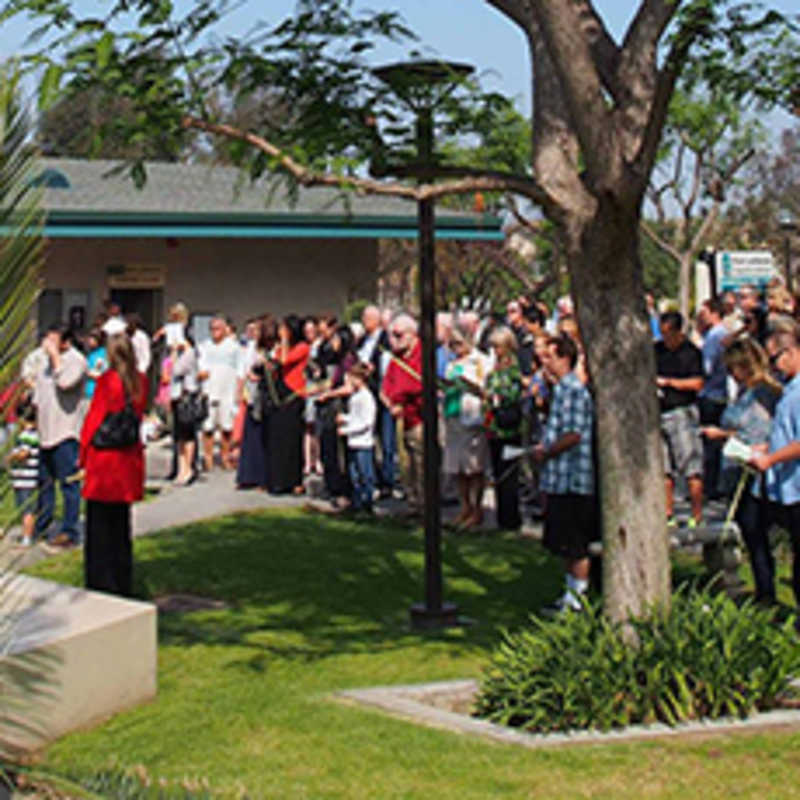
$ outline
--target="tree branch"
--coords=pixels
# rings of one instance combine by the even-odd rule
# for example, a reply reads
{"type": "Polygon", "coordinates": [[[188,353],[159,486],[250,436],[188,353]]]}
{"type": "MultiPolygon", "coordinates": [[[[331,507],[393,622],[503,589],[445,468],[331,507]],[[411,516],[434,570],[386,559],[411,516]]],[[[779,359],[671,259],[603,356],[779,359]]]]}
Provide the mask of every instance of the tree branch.
{"type": "Polygon", "coordinates": [[[527,34],[529,22],[527,11],[527,3],[520,0],[487,0],[487,3],[506,16],[522,28],[527,34]]]}
{"type": "Polygon", "coordinates": [[[629,161],[634,161],[647,131],[657,93],[658,69],[657,62],[658,44],[667,26],[680,5],[673,0],[643,0],[636,15],[627,32],[621,49],[617,77],[621,86],[625,87],[626,99],[620,106],[620,113],[626,122],[622,128],[626,133],[626,156],[629,161]]]}
{"type": "Polygon", "coordinates": [[[604,85],[615,101],[619,102],[621,98],[622,85],[619,80],[618,74],[620,58],[620,49],[608,32],[602,19],[595,9],[593,4],[587,0],[576,0],[575,6],[581,19],[581,26],[588,41],[593,60],[604,85]]]}
{"type": "Polygon", "coordinates": [[[664,239],[659,236],[652,228],[646,220],[642,219],[640,225],[641,230],[650,238],[653,243],[677,262],[681,263],[681,253],[664,239]]]}
{"type": "Polygon", "coordinates": [[[538,203],[548,202],[547,194],[534,180],[509,173],[475,170],[464,168],[432,168],[428,176],[454,177],[458,179],[436,184],[409,185],[394,181],[387,182],[361,177],[315,172],[302,165],[278,146],[256,134],[238,129],[230,125],[210,122],[191,116],[184,116],[182,123],[184,128],[198,130],[245,142],[276,160],[278,168],[289,174],[301,185],[306,187],[323,186],[354,189],[366,193],[401,197],[417,201],[437,198],[451,194],[466,194],[478,191],[511,191],[525,196],[538,203]]]}
{"type": "Polygon", "coordinates": [[[687,199],[682,209],[685,217],[689,218],[692,214],[692,210],[698,198],[702,184],[702,175],[704,160],[706,153],[705,148],[700,148],[694,152],[694,163],[691,188],[687,199]]]}
{"type": "Polygon", "coordinates": [[[689,247],[689,253],[693,255],[697,254],[702,247],[709,232],[718,219],[720,210],[720,204],[715,202],[704,219],[692,240],[689,247]]]}
{"type": "Polygon", "coordinates": [[[585,161],[588,181],[598,190],[614,187],[620,165],[613,139],[615,133],[599,74],[580,24],[580,17],[573,3],[555,3],[550,0],[531,0],[530,5],[536,17],[561,87],[564,102],[569,112],[569,121],[580,144],[581,152],[585,161]]]}
{"type": "MultiPolygon", "coordinates": [[[[668,111],[670,100],[673,94],[678,77],[698,32],[697,27],[693,30],[691,24],[686,24],[676,33],[662,68],[658,71],[648,119],[639,149],[634,160],[636,171],[640,174],[649,175],[653,167],[668,111]]],[[[676,12],[680,3],[674,3],[676,12]]]]}

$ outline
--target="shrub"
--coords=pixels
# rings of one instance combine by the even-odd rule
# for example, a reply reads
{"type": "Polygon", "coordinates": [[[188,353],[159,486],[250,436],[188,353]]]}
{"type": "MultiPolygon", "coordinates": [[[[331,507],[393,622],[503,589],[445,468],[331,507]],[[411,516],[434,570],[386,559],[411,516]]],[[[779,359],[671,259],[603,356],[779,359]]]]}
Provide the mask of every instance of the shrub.
{"type": "Polygon", "coordinates": [[[485,673],[476,703],[476,715],[501,724],[541,732],[594,728],[604,730],[636,723],[664,722],[670,725],[689,720],[725,716],[746,716],[754,711],[776,708],[789,691],[790,678],[800,675],[800,651],[792,617],[778,625],[772,612],[748,602],[739,607],[725,596],[692,591],[676,594],[669,614],[631,621],[632,646],[620,625],[605,619],[598,607],[587,605],[583,613],[566,615],[550,622],[533,616],[530,627],[515,633],[506,632],[485,673]]]}

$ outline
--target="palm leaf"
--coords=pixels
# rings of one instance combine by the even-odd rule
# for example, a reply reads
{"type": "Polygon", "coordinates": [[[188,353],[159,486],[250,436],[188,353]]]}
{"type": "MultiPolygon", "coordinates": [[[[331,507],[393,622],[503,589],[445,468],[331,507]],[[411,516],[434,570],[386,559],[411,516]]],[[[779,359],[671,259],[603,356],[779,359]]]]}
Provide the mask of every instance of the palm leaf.
{"type": "MultiPolygon", "coordinates": [[[[35,179],[40,170],[35,149],[31,143],[31,124],[20,98],[20,74],[14,64],[0,64],[0,389],[4,389],[19,378],[21,360],[33,346],[35,333],[33,313],[39,290],[39,278],[43,257],[43,227],[42,190],[36,186],[35,179]]],[[[0,762],[14,755],[14,732],[35,733],[37,723],[20,699],[47,691],[48,668],[32,656],[20,655],[8,658],[17,635],[17,628],[28,601],[16,585],[18,558],[14,553],[8,532],[21,515],[14,507],[10,475],[3,462],[0,466],[0,698],[0,762]]],[[[0,406],[0,414],[4,419],[7,408],[0,406]]]]}

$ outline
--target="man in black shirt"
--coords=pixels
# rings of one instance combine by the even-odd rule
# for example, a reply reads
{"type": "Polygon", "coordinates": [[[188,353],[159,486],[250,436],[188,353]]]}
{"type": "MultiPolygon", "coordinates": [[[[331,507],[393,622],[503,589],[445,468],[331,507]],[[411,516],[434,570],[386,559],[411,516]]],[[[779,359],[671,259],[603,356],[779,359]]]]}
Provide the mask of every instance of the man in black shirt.
{"type": "Polygon", "coordinates": [[[664,462],[666,478],[668,524],[676,524],[673,516],[674,500],[674,480],[676,473],[686,476],[692,507],[692,517],[689,521],[689,527],[696,527],[702,520],[703,472],[703,451],[699,428],[699,414],[696,402],[697,395],[703,386],[702,353],[682,334],[683,319],[681,314],[673,311],[662,314],[660,318],[662,341],[655,343],[657,382],[661,414],[661,430],[664,443],[664,462]]]}

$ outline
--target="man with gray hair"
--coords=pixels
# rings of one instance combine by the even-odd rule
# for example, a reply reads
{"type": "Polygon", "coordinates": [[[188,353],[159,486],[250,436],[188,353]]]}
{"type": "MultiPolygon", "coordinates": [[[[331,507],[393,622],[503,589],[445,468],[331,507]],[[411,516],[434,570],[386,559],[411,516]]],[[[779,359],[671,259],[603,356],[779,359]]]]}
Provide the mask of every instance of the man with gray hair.
{"type": "Polygon", "coordinates": [[[409,463],[407,490],[410,514],[418,515],[422,512],[423,496],[423,443],[422,392],[422,363],[421,342],[418,335],[416,322],[408,313],[400,313],[392,320],[389,330],[389,339],[392,355],[381,385],[381,401],[389,408],[392,418],[403,420],[403,440],[409,463]]]}
{"type": "MultiPolygon", "coordinates": [[[[376,469],[377,484],[382,498],[391,496],[394,483],[394,463],[396,456],[396,441],[395,422],[387,407],[380,402],[380,389],[384,371],[384,354],[388,352],[389,347],[388,336],[382,324],[382,311],[375,305],[368,305],[363,310],[361,319],[364,330],[356,345],[356,351],[359,361],[366,366],[369,371],[367,385],[377,404],[375,436],[381,443],[381,452],[380,469],[376,469]]],[[[378,465],[378,459],[373,456],[373,463],[378,465]]]]}

